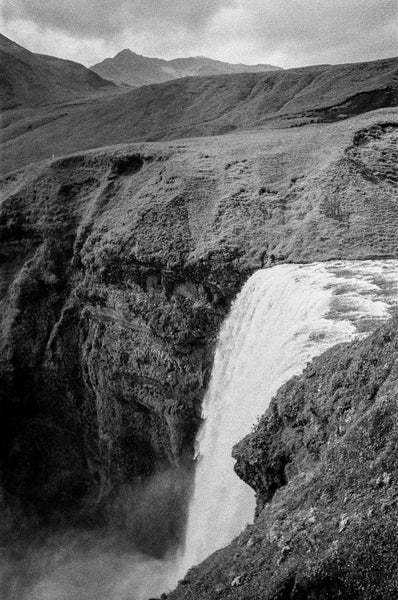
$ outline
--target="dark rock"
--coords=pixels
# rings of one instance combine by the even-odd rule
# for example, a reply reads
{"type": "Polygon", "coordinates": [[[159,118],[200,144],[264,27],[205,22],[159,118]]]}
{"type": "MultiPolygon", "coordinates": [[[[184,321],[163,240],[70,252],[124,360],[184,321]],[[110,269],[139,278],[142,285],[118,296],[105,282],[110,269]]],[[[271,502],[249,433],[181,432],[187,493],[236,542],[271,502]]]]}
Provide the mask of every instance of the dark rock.
{"type": "MultiPolygon", "coordinates": [[[[217,334],[232,300],[252,271],[271,255],[290,262],[397,255],[398,217],[391,180],[379,177],[386,160],[392,164],[395,127],[390,123],[380,126],[380,117],[371,115],[340,128],[336,125],[324,130],[317,143],[309,133],[278,132],[279,152],[273,155],[272,141],[260,141],[255,156],[251,137],[245,146],[206,146],[206,159],[201,147],[134,146],[73,155],[10,174],[1,181],[0,234],[0,304],[1,308],[0,403],[0,465],[5,495],[45,518],[71,518],[71,514],[90,521],[110,512],[123,485],[130,483],[139,495],[155,475],[161,482],[163,506],[154,501],[153,510],[164,516],[159,537],[150,526],[146,539],[142,531],[134,531],[145,549],[158,556],[180,540],[192,475],[193,441],[200,422],[201,402],[209,379],[217,334]],[[378,151],[376,165],[366,143],[359,145],[353,139],[359,127],[378,151]],[[257,194],[260,185],[276,193],[257,194]],[[376,181],[379,202],[374,203],[376,181]],[[240,159],[231,163],[231,152],[240,159]],[[372,138],[373,125],[380,128],[372,138]]],[[[374,360],[377,368],[360,354],[333,354],[284,388],[254,434],[236,449],[237,472],[257,490],[259,512],[276,493],[323,460],[325,444],[350,433],[351,419],[372,407],[393,364],[395,333],[385,329],[381,352],[375,342],[374,360]],[[328,360],[341,375],[332,378],[328,360]]],[[[383,450],[389,422],[383,414],[372,429],[373,442],[383,450]]],[[[387,463],[382,470],[391,474],[391,482],[381,488],[390,491],[398,478],[387,463]]],[[[302,542],[306,549],[317,534],[310,533],[302,542]]],[[[347,505],[339,513],[351,514],[347,505]]],[[[252,552],[261,542],[247,548],[252,552]]],[[[291,553],[283,563],[290,565],[291,553]]]]}

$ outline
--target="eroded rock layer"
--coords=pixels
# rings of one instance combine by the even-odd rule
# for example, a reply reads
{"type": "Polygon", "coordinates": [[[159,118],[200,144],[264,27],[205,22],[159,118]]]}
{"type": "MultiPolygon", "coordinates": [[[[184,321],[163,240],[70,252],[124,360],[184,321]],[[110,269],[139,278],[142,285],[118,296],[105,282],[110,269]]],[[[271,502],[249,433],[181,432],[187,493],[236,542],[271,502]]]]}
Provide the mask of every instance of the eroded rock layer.
{"type": "MultiPolygon", "coordinates": [[[[1,468],[6,492],[42,510],[64,510],[85,499],[84,509],[89,514],[104,502],[118,483],[138,481],[154,473],[183,467],[189,460],[200,417],[201,400],[208,381],[217,332],[233,298],[251,272],[265,265],[272,253],[278,261],[303,262],[336,258],[396,257],[398,237],[398,213],[394,167],[397,118],[393,110],[383,110],[339,124],[310,126],[292,130],[269,131],[165,144],[145,144],[94,151],[39,164],[11,174],[1,181],[0,231],[1,353],[1,468]]],[[[171,483],[170,494],[183,504],[183,493],[171,483]]]]}

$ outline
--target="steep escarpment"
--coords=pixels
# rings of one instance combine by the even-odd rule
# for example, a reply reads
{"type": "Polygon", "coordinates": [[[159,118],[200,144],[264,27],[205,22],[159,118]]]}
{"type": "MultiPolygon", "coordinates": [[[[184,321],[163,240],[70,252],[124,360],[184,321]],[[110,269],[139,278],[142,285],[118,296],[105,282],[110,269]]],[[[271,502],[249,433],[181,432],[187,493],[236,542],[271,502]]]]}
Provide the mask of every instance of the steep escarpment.
{"type": "MultiPolygon", "coordinates": [[[[101,157],[92,159],[83,157],[63,161],[38,176],[27,189],[15,193],[2,205],[3,253],[7,265],[3,291],[2,420],[3,470],[6,490],[46,510],[50,506],[66,507],[88,493],[93,510],[117,481],[130,481],[171,465],[190,448],[198,417],[201,394],[207,380],[211,354],[207,349],[215,336],[222,313],[211,302],[210,293],[192,280],[184,281],[171,247],[167,255],[169,271],[163,274],[155,256],[140,256],[140,236],[145,237],[145,206],[136,207],[137,234],[123,251],[125,242],[122,219],[127,225],[131,216],[128,210],[118,215],[118,205],[131,203],[129,183],[136,193],[146,183],[154,157],[134,155],[120,158],[101,157]],[[101,169],[106,173],[102,179],[98,176],[101,169]]],[[[187,240],[175,239],[181,251],[187,240]]]]}
{"type": "MultiPolygon", "coordinates": [[[[230,302],[251,272],[265,264],[272,253],[280,261],[302,261],[396,255],[398,211],[395,198],[396,184],[390,173],[394,159],[394,139],[397,129],[393,111],[370,115],[342,124],[254,134],[172,144],[143,144],[78,154],[15,172],[2,180],[1,227],[1,432],[0,461],[5,493],[49,514],[79,506],[78,514],[92,515],[104,509],[122,482],[137,485],[156,473],[181,472],[182,490],[172,477],[163,497],[183,514],[194,436],[199,422],[201,400],[209,378],[215,339],[230,302]],[[378,158],[367,150],[370,144],[378,149],[378,158]]],[[[165,523],[166,528],[178,540],[178,523],[165,523]]],[[[164,548],[149,548],[159,554],[164,548]]]]}
{"type": "MultiPolygon", "coordinates": [[[[137,482],[155,472],[183,468],[184,457],[189,458],[199,418],[201,398],[208,379],[213,345],[226,306],[220,289],[234,286],[233,269],[225,270],[221,261],[211,266],[204,261],[186,268],[183,262],[192,242],[182,196],[173,190],[157,199],[159,176],[167,156],[108,153],[64,159],[43,170],[10,178],[5,184],[11,191],[2,206],[2,352],[2,470],[6,492],[43,510],[67,510],[83,497],[90,503],[81,508],[89,514],[101,507],[102,500],[112,495],[115,483],[137,482]]],[[[165,492],[165,501],[173,502],[165,492]]]]}
{"type": "Polygon", "coordinates": [[[266,413],[252,432],[234,448],[237,473],[255,490],[257,497],[257,516],[255,521],[226,548],[219,551],[188,573],[170,599],[210,599],[217,598],[292,600],[341,598],[368,599],[394,598],[398,592],[397,566],[398,532],[396,518],[398,495],[397,444],[398,438],[396,398],[398,386],[397,339],[397,317],[367,339],[335,347],[310,363],[302,375],[293,379],[280,389],[266,413]]]}

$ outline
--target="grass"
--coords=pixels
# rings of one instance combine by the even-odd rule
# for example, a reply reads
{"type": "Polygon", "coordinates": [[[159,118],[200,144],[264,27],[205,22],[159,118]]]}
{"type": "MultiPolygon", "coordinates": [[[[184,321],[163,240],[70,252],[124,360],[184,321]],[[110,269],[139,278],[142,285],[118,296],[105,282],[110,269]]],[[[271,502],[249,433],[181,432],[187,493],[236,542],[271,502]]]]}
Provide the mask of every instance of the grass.
{"type": "MultiPolygon", "coordinates": [[[[260,256],[266,250],[282,260],[301,261],[346,257],[348,247],[351,257],[361,258],[377,254],[394,255],[398,241],[396,223],[398,218],[395,200],[396,182],[391,178],[396,130],[393,126],[379,139],[371,137],[365,145],[353,146],[352,141],[357,130],[372,127],[379,122],[397,122],[397,111],[391,108],[335,124],[310,125],[303,128],[256,130],[217,137],[157,143],[144,143],[99,150],[69,158],[35,165],[23,172],[8,176],[3,183],[4,193],[30,189],[37,174],[54,173],[65,168],[73,179],[92,177],[97,183],[79,202],[95,207],[99,190],[106,184],[107,189],[101,196],[103,218],[112,218],[113,240],[132,233],[134,222],[147,221],[150,214],[152,223],[158,222],[157,244],[150,228],[146,236],[138,233],[143,255],[158,255],[163,262],[165,247],[176,247],[178,238],[183,240],[189,260],[194,260],[212,250],[237,250],[247,268],[261,266],[260,256]],[[130,191],[130,176],[118,175],[116,167],[112,167],[115,181],[106,183],[104,166],[136,155],[154,157],[142,173],[142,187],[130,191]],[[375,152],[369,153],[370,145],[375,152]]],[[[41,176],[35,184],[36,196],[40,197],[41,176]]]]}
{"type": "Polygon", "coordinates": [[[215,135],[261,127],[301,125],[310,122],[342,120],[348,116],[381,107],[395,105],[397,97],[397,59],[387,59],[369,63],[316,67],[272,72],[185,78],[157,85],[142,87],[125,93],[121,91],[93,99],[32,109],[28,107],[5,112],[3,119],[0,167],[4,173],[34,161],[75,151],[138,140],[156,140],[215,135]]]}
{"type": "Polygon", "coordinates": [[[13,42],[4,36],[0,34],[0,76],[2,85],[0,91],[0,106],[2,110],[23,106],[40,106],[80,98],[86,96],[100,95],[117,89],[113,83],[104,80],[95,73],[78,63],[49,56],[33,53],[13,42]]]}

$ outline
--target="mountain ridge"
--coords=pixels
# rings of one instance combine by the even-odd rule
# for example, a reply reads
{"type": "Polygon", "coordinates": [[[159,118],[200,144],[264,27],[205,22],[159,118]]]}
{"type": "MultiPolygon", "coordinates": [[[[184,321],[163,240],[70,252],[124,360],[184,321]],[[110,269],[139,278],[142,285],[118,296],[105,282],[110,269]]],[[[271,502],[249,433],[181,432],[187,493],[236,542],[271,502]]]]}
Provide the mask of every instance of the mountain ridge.
{"type": "Polygon", "coordinates": [[[102,61],[91,66],[92,70],[104,78],[119,84],[125,84],[135,87],[168,81],[186,76],[209,75],[250,72],[264,72],[278,70],[283,70],[279,67],[266,64],[247,65],[242,63],[235,64],[221,61],[203,56],[182,57],[169,60],[141,55],[129,49],[124,49],[111,58],[107,58],[102,61]]]}
{"type": "Polygon", "coordinates": [[[42,110],[8,111],[1,132],[1,168],[7,172],[31,162],[80,150],[135,141],[151,141],[217,135],[257,128],[285,127],[338,121],[371,110],[396,105],[398,100],[398,58],[373,62],[289,70],[264,73],[249,73],[199,77],[189,77],[129,90],[119,90],[118,94],[105,96],[79,104],[58,106],[51,112],[47,108],[42,110]]]}
{"type": "Polygon", "coordinates": [[[67,101],[108,92],[118,89],[113,83],[103,79],[97,74],[76,62],[55,57],[49,55],[33,53],[0,33],[0,106],[2,110],[15,108],[21,106],[37,106],[67,101]]]}

